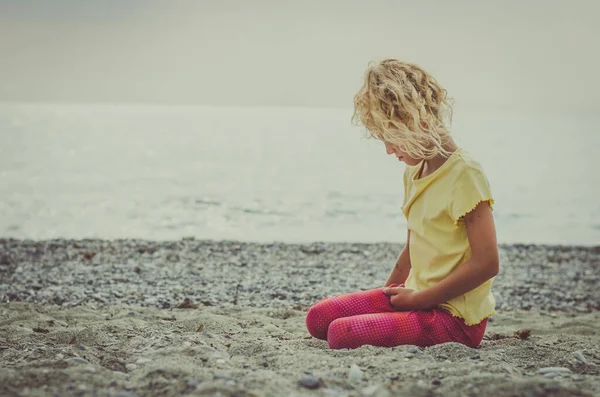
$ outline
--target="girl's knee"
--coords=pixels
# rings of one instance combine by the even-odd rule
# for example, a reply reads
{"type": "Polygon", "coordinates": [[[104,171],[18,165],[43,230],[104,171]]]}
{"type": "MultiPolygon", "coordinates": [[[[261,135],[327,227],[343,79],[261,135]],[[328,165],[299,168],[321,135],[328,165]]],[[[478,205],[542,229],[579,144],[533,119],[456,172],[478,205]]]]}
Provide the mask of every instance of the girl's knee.
{"type": "Polygon", "coordinates": [[[328,328],[327,335],[327,339],[330,349],[342,349],[346,348],[349,349],[359,347],[360,343],[353,329],[351,321],[346,318],[339,318],[333,321],[332,321],[328,328]]]}
{"type": "Polygon", "coordinates": [[[327,330],[331,320],[329,319],[327,307],[325,306],[323,300],[313,305],[308,311],[306,317],[306,326],[311,336],[316,338],[325,340],[327,337],[327,330]]]}

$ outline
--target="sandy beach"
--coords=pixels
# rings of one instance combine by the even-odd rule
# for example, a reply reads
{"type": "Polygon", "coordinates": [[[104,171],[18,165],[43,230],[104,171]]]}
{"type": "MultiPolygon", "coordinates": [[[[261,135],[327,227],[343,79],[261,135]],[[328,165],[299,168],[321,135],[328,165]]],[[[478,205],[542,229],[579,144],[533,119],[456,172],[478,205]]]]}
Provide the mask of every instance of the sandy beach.
{"type": "Polygon", "coordinates": [[[363,347],[353,350],[330,350],[325,342],[310,337],[304,325],[305,309],[324,296],[380,286],[385,279],[401,246],[392,244],[263,244],[185,240],[166,242],[131,240],[59,240],[35,241],[0,238],[0,396],[154,396],[179,395],[240,396],[546,396],[600,396],[600,298],[597,269],[600,259],[600,248],[537,246],[501,246],[501,272],[494,285],[498,311],[489,324],[485,338],[478,350],[452,343],[425,348],[405,346],[394,348],[363,347]]]}

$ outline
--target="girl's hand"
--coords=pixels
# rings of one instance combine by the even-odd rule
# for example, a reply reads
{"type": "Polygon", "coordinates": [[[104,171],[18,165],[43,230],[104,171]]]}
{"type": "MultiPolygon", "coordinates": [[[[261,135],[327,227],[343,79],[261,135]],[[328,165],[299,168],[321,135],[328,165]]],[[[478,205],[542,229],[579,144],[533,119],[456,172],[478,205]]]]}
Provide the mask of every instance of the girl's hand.
{"type": "Polygon", "coordinates": [[[404,283],[400,286],[393,285],[389,287],[383,288],[383,293],[390,297],[390,303],[395,310],[400,311],[408,311],[422,309],[424,308],[422,302],[420,302],[420,295],[418,291],[411,289],[404,288],[404,283]]]}

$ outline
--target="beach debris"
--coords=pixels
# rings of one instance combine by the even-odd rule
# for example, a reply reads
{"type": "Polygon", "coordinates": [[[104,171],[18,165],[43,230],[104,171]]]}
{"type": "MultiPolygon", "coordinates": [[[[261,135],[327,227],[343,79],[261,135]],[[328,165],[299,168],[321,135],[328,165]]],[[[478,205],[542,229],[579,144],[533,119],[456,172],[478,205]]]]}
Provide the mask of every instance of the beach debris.
{"type": "Polygon", "coordinates": [[[312,390],[317,389],[323,385],[323,383],[321,379],[312,375],[306,374],[302,376],[302,377],[298,382],[299,385],[308,389],[312,390]]]}
{"type": "Polygon", "coordinates": [[[352,382],[358,382],[362,380],[364,373],[356,364],[352,364],[349,370],[348,375],[348,380],[352,382]]]}
{"type": "Polygon", "coordinates": [[[95,251],[86,251],[82,253],[84,259],[89,260],[93,259],[96,254],[98,253],[95,251]]]}
{"type": "Polygon", "coordinates": [[[573,354],[576,359],[580,362],[587,365],[589,362],[582,352],[583,351],[575,351],[573,354]]]}
{"type": "Polygon", "coordinates": [[[484,337],[485,340],[493,340],[491,341],[506,339],[511,337],[506,335],[496,333],[494,332],[486,332],[485,336],[484,337]]]}
{"type": "Polygon", "coordinates": [[[197,332],[203,332],[205,327],[204,324],[200,324],[196,331],[197,332]]]}
{"type": "Polygon", "coordinates": [[[198,305],[196,304],[192,304],[189,298],[185,298],[183,302],[176,306],[176,308],[181,309],[197,309],[198,307],[198,305]]]}
{"type": "Polygon", "coordinates": [[[515,332],[514,336],[519,339],[524,340],[528,339],[531,333],[532,332],[528,329],[522,329],[515,332]]]}
{"type": "Polygon", "coordinates": [[[33,331],[37,333],[42,333],[46,334],[49,333],[49,330],[42,328],[38,327],[34,327],[36,328],[33,328],[33,331]]]}

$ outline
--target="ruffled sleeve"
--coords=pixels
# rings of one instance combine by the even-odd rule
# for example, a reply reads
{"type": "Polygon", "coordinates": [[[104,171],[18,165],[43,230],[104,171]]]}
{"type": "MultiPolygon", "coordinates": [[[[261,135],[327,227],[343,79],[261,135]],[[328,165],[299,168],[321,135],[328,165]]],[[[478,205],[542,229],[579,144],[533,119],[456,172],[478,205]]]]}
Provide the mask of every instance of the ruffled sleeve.
{"type": "Polygon", "coordinates": [[[455,182],[449,205],[449,213],[454,222],[457,227],[461,226],[464,222],[463,216],[475,209],[478,204],[482,202],[488,202],[493,211],[494,202],[489,183],[485,175],[481,169],[474,167],[468,167],[460,174],[455,182]]]}

